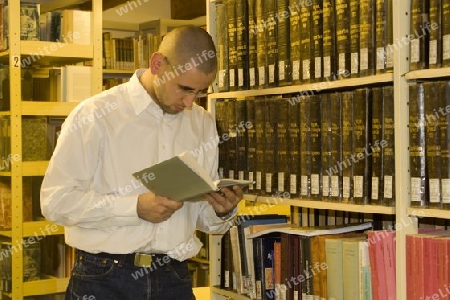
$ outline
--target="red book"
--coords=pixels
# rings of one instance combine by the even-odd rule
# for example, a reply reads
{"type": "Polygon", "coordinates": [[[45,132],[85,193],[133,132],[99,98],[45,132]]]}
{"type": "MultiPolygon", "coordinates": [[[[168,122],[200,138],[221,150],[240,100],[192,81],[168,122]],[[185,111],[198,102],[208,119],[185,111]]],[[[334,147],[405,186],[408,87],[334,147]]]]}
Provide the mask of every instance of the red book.
{"type": "Polygon", "coordinates": [[[384,275],[385,275],[387,295],[387,300],[396,300],[396,261],[395,254],[396,256],[395,239],[395,231],[387,230],[383,230],[385,231],[381,231],[383,238],[380,243],[383,243],[383,255],[385,271],[384,275]]]}
{"type": "Polygon", "coordinates": [[[414,288],[413,284],[414,280],[414,275],[417,271],[415,269],[417,265],[416,264],[414,260],[415,255],[414,250],[414,239],[413,235],[409,234],[410,235],[406,235],[406,271],[407,299],[415,299],[414,296],[414,288]]]}
{"type": "Polygon", "coordinates": [[[387,299],[387,289],[385,271],[385,265],[383,255],[384,250],[383,241],[384,237],[383,236],[382,231],[368,231],[369,254],[370,264],[371,265],[372,289],[373,300],[383,300],[387,299]]]}

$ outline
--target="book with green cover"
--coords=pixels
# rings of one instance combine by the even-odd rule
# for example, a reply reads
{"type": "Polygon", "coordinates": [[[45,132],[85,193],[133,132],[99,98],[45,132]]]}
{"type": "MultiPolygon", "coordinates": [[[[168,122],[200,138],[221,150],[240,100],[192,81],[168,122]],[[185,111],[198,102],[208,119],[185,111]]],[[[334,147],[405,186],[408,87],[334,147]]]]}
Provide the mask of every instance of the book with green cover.
{"type": "Polygon", "coordinates": [[[162,162],[134,173],[133,176],[142,182],[145,187],[157,195],[162,196],[179,201],[197,201],[206,200],[204,195],[217,191],[223,187],[230,187],[236,185],[246,187],[254,182],[247,180],[237,180],[224,178],[219,180],[213,181],[206,170],[197,162],[195,157],[189,152],[184,152],[180,154],[162,162]]]}

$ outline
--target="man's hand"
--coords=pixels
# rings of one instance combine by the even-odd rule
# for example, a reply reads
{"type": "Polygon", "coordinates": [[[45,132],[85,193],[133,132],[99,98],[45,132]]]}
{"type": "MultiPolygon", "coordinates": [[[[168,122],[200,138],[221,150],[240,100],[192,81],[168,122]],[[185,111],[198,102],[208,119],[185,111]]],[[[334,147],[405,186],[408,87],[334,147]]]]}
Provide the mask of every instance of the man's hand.
{"type": "Polygon", "coordinates": [[[137,213],[140,218],[152,223],[159,223],[164,221],[170,218],[172,214],[183,206],[183,202],[169,199],[169,198],[158,196],[151,192],[139,195],[137,205],[137,213]]]}
{"type": "Polygon", "coordinates": [[[206,195],[208,202],[212,205],[214,209],[217,214],[225,214],[229,213],[236,207],[239,202],[243,197],[243,192],[240,187],[236,185],[231,189],[227,188],[223,188],[218,192],[211,193],[206,195]]]}

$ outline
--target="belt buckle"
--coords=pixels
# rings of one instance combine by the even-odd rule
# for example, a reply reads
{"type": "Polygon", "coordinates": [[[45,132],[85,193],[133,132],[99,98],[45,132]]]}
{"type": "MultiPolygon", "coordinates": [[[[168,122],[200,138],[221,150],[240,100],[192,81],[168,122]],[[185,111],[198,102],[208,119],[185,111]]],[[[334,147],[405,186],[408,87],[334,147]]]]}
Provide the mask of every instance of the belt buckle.
{"type": "Polygon", "coordinates": [[[151,265],[152,259],[152,255],[143,253],[139,253],[135,254],[134,262],[134,266],[139,267],[148,267],[151,265]]]}

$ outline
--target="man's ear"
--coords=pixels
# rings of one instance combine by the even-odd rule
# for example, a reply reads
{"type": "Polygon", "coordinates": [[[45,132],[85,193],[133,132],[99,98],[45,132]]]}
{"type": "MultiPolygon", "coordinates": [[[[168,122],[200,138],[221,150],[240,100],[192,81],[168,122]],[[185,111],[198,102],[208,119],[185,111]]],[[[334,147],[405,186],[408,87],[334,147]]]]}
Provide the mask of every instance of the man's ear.
{"type": "Polygon", "coordinates": [[[150,67],[152,74],[156,74],[154,75],[161,73],[165,64],[166,64],[164,60],[164,55],[158,52],[155,52],[151,55],[150,60],[150,67]]]}

